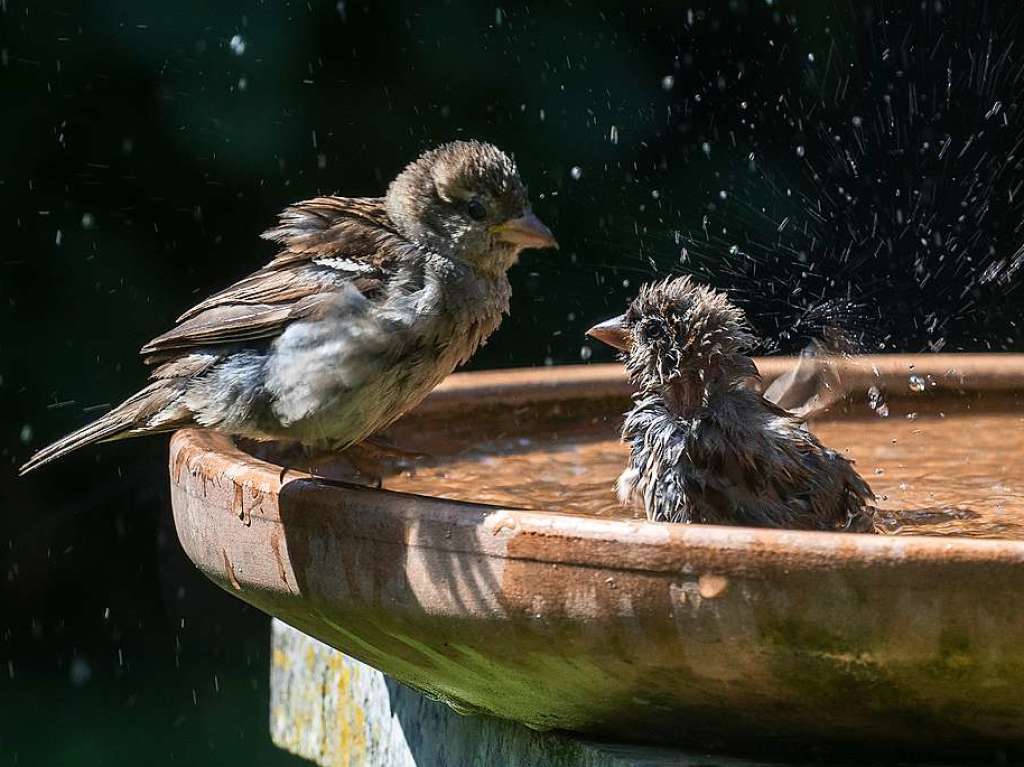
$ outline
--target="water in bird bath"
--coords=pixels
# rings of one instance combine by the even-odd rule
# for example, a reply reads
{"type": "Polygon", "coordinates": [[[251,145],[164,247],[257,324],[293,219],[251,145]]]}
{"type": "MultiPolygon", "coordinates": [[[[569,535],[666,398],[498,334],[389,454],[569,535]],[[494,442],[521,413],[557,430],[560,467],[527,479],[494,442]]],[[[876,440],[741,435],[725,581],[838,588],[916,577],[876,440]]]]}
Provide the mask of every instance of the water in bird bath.
{"type": "MultiPolygon", "coordinates": [[[[896,404],[890,417],[846,417],[814,423],[813,430],[828,445],[851,457],[878,497],[878,531],[891,534],[917,534],[1024,539],[1024,412],[1010,399],[1004,409],[987,402],[985,407],[922,408],[919,413],[896,404]]],[[[595,423],[589,431],[545,432],[463,443],[447,455],[436,453],[413,470],[385,479],[386,489],[521,508],[620,518],[634,516],[616,502],[613,486],[627,459],[627,451],[614,432],[616,418],[595,423]]]]}

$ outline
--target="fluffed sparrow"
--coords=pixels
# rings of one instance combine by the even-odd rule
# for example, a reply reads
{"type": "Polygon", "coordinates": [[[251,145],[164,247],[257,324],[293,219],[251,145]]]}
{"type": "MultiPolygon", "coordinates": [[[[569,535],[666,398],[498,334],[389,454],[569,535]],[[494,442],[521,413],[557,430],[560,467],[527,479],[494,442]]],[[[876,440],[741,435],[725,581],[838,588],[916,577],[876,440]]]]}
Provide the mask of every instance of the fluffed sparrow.
{"type": "Polygon", "coordinates": [[[383,198],[318,197],[290,206],[263,236],[282,248],[268,265],[186,311],[173,329],[142,347],[146,363],[155,366],[149,385],[101,418],[39,451],[20,469],[22,474],[90,443],[197,426],[258,440],[293,440],[316,450],[344,449],[390,425],[475,352],[500,323],[509,308],[510,287],[506,274],[523,249],[558,247],[552,233],[531,211],[526,189],[511,158],[491,144],[459,140],[426,152],[397,175],[383,198]]]}
{"type": "Polygon", "coordinates": [[[630,446],[629,466],[616,483],[621,502],[644,509],[650,520],[802,529],[871,531],[873,510],[868,504],[875,496],[848,459],[821,444],[796,416],[765,399],[758,391],[759,375],[753,360],[745,353],[755,341],[743,312],[722,294],[682,276],[644,286],[626,313],[591,328],[587,334],[621,350],[631,380],[638,388],[633,407],[624,420],[623,438],[630,446]]]}

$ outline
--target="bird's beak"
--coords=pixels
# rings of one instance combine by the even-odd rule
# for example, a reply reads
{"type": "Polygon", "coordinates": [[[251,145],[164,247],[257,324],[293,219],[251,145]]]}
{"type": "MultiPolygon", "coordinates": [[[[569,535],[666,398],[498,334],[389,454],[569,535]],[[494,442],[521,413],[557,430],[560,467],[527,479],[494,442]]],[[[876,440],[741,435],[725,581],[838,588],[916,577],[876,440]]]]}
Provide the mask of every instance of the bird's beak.
{"type": "Polygon", "coordinates": [[[604,321],[590,328],[585,334],[621,351],[627,351],[631,343],[631,334],[626,324],[626,315],[622,314],[604,321]]]}
{"type": "Polygon", "coordinates": [[[537,217],[528,209],[522,216],[508,220],[501,224],[494,226],[491,231],[497,235],[503,240],[522,249],[531,248],[559,248],[558,244],[551,230],[537,217]]]}

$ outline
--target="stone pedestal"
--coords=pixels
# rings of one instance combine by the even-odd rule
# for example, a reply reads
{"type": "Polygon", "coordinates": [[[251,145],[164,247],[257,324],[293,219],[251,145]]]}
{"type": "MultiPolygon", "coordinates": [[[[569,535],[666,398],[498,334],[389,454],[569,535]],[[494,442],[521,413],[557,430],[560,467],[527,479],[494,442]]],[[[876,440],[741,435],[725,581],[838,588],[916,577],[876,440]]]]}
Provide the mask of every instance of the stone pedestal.
{"type": "Polygon", "coordinates": [[[274,619],[272,630],[271,706],[270,724],[272,739],[280,747],[325,767],[768,767],[767,763],[646,747],[601,744],[562,734],[536,732],[510,721],[460,715],[446,705],[430,699],[375,670],[274,619]]]}

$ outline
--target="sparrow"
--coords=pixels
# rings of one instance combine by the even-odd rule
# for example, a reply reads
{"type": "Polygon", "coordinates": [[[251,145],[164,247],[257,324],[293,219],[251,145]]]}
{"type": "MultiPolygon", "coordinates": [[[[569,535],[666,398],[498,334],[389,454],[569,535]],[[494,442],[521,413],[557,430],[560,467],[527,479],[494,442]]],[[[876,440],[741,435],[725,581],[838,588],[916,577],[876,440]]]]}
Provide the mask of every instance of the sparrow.
{"type": "Polygon", "coordinates": [[[150,384],[102,417],[35,453],[19,472],[23,474],[88,444],[200,426],[248,439],[293,441],[320,451],[344,449],[357,444],[394,422],[475,352],[496,329],[509,309],[510,289],[507,273],[524,249],[558,247],[553,234],[532,212],[526,188],[512,158],[491,144],[457,140],[423,153],[391,182],[383,198],[317,197],[289,206],[263,237],[281,246],[269,264],[183,313],[174,328],[143,346],[144,363],[154,367],[150,384]]]}
{"type": "Polygon", "coordinates": [[[587,334],[621,351],[631,382],[637,387],[633,407],[626,416],[621,436],[630,448],[629,465],[616,482],[620,503],[643,509],[649,519],[657,521],[843,531],[872,531],[873,493],[847,458],[825,446],[803,426],[800,418],[762,397],[757,367],[746,352],[756,341],[743,312],[723,294],[683,276],[645,285],[625,313],[592,327],[587,334]]]}

